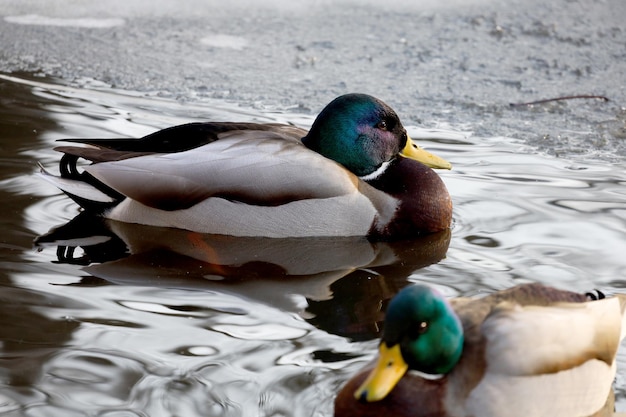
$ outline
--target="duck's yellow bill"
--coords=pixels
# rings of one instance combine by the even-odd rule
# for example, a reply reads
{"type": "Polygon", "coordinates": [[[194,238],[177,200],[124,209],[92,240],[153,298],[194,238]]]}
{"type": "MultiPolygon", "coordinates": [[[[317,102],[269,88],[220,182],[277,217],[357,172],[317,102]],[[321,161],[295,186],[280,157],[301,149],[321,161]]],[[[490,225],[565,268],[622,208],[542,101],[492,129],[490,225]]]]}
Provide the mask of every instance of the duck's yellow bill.
{"type": "Polygon", "coordinates": [[[379,348],[379,356],[378,361],[375,367],[364,382],[354,394],[357,400],[367,402],[374,402],[384,399],[395,386],[408,370],[408,366],[402,357],[399,343],[389,348],[383,341],[379,348]]]}
{"type": "Polygon", "coordinates": [[[452,165],[446,160],[427,151],[423,149],[413,142],[411,138],[408,136],[406,146],[401,150],[400,154],[411,159],[416,160],[429,167],[437,169],[451,169],[452,165]]]}

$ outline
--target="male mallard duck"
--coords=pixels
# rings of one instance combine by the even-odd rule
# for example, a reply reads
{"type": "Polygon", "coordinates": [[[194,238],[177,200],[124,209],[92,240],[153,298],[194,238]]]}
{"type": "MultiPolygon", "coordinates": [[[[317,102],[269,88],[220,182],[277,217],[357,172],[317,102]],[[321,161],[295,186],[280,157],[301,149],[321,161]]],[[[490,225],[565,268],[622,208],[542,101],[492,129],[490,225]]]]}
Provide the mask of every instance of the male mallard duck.
{"type": "Polygon", "coordinates": [[[624,317],[626,295],[590,301],[590,296],[555,289],[538,284],[526,284],[479,299],[457,299],[448,303],[438,292],[427,286],[419,285],[407,287],[397,294],[388,306],[378,359],[374,369],[363,372],[348,382],[335,401],[335,417],[392,415],[401,417],[446,416],[534,416],[562,417],[613,415],[611,386],[615,373],[615,357],[626,328],[624,317]],[[420,375],[406,370],[420,371],[420,375]]]}
{"type": "Polygon", "coordinates": [[[317,117],[309,132],[291,125],[244,123],[194,123],[168,128],[138,139],[73,139],[67,141],[89,145],[89,147],[63,146],[54,149],[64,153],[61,163],[61,177],[55,177],[42,170],[42,176],[65,192],[87,210],[101,210],[105,217],[124,222],[184,229],[198,232],[242,236],[291,237],[316,236],[368,236],[381,239],[408,237],[447,229],[451,222],[451,199],[442,180],[428,167],[451,168],[449,163],[417,147],[408,136],[396,113],[382,101],[364,94],[348,94],[333,100],[317,117]],[[76,165],[79,156],[93,162],[80,173],[76,165]]]}

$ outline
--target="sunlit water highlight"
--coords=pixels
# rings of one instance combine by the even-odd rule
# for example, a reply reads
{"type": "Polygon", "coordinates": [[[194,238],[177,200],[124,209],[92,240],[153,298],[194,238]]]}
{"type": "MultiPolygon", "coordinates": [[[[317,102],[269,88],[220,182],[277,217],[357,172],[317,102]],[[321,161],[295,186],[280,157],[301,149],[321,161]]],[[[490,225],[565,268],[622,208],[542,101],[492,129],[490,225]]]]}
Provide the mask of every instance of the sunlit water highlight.
{"type": "MultiPolygon", "coordinates": [[[[447,234],[412,245],[373,245],[363,240],[306,241],[277,243],[251,239],[202,238],[189,247],[189,234],[112,224],[92,236],[102,250],[77,249],[71,254],[57,252],[55,244],[33,249],[33,239],[71,220],[79,213],[76,205],[34,176],[37,160],[53,171],[60,155],[51,150],[56,139],[71,137],[108,137],[139,136],[174,124],[203,120],[280,121],[309,126],[313,117],[294,114],[262,114],[219,102],[182,105],[174,102],[113,91],[82,90],[7,78],[0,80],[6,100],[0,108],[4,122],[1,192],[4,201],[0,316],[0,414],[10,416],[253,416],[329,416],[336,390],[373,356],[385,301],[408,280],[432,283],[448,296],[477,294],[535,281],[583,292],[597,288],[609,293],[623,290],[626,261],[626,164],[558,158],[542,154],[514,139],[502,137],[485,138],[454,130],[427,132],[411,126],[408,132],[424,146],[454,163],[452,172],[441,172],[455,203],[455,222],[449,247],[447,234]],[[118,246],[107,230],[113,230],[124,243],[118,246]]],[[[616,386],[618,410],[626,410],[626,353],[621,349],[616,386]]]]}

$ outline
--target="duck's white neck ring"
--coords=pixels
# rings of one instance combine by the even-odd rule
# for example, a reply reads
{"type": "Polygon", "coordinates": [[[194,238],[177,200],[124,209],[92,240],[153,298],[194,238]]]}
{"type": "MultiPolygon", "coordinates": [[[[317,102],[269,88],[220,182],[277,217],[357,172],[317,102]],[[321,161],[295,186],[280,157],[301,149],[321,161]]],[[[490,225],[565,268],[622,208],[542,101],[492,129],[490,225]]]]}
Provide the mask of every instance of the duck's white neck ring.
{"type": "Polygon", "coordinates": [[[428,374],[420,371],[414,370],[409,370],[408,373],[429,380],[438,380],[442,378],[443,378],[444,374],[428,374]]]}
{"type": "Polygon", "coordinates": [[[370,181],[376,179],[382,175],[386,170],[392,161],[386,161],[381,164],[381,166],[371,173],[363,176],[358,177],[364,181],[370,181]]]}

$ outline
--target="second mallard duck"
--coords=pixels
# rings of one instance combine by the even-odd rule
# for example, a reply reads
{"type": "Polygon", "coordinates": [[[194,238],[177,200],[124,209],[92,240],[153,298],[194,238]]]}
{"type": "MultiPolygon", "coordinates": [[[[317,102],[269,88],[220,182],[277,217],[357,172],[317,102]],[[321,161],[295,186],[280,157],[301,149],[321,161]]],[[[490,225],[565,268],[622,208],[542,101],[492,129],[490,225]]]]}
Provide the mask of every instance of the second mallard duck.
{"type": "Polygon", "coordinates": [[[391,415],[401,417],[541,417],[586,417],[613,416],[613,400],[611,387],[616,371],[616,355],[626,329],[626,296],[618,295],[606,298],[560,290],[535,283],[522,285],[478,299],[459,298],[448,301],[438,292],[425,285],[408,286],[393,298],[387,309],[379,356],[375,367],[359,374],[347,383],[335,399],[335,417],[361,417],[391,415]]]}
{"type": "Polygon", "coordinates": [[[124,222],[184,229],[198,232],[242,236],[291,237],[320,236],[369,236],[376,239],[396,239],[441,231],[451,226],[452,203],[444,183],[430,167],[450,169],[449,163],[417,147],[408,136],[396,113],[382,101],[364,94],[349,94],[336,98],[318,116],[309,132],[291,125],[244,123],[192,123],[162,130],[140,139],[72,139],[68,141],[90,146],[62,146],[55,149],[64,153],[61,163],[61,177],[54,176],[42,170],[42,176],[62,190],[87,210],[99,210],[107,218],[124,222]],[[81,172],[77,167],[79,157],[93,162],[81,172]]]}

